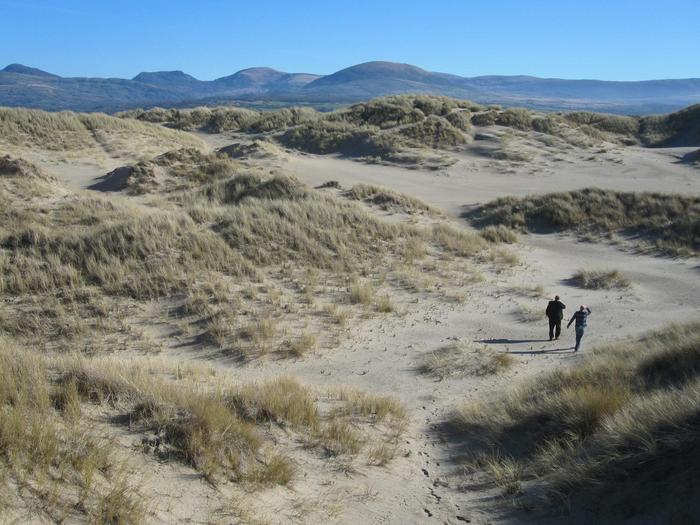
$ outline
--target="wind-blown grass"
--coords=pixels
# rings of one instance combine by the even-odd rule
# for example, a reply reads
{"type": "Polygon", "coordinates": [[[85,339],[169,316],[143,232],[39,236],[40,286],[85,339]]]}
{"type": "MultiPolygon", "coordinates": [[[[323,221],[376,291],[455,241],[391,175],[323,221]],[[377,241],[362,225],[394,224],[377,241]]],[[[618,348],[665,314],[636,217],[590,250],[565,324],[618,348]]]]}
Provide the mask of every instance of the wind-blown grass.
{"type": "Polygon", "coordinates": [[[568,231],[581,234],[608,234],[614,232],[637,236],[640,243],[648,243],[658,252],[680,255],[699,252],[700,248],[700,198],[674,194],[620,192],[591,188],[575,191],[520,198],[506,197],[495,200],[481,207],[471,216],[481,225],[500,225],[524,231],[544,232],[551,231],[568,231]]]}
{"type": "Polygon", "coordinates": [[[420,199],[404,194],[396,192],[390,189],[366,184],[356,184],[349,190],[344,195],[351,199],[355,200],[364,201],[378,206],[383,209],[402,212],[411,214],[418,213],[425,213],[432,216],[437,215],[438,211],[420,199]]]}
{"type": "Polygon", "coordinates": [[[470,459],[476,465],[494,464],[498,473],[517,464],[517,481],[526,499],[542,491],[548,499],[571,508],[614,516],[646,513],[664,521],[671,516],[673,508],[685,501],[697,500],[698,488],[693,479],[699,456],[697,404],[700,397],[700,324],[694,323],[651,333],[639,340],[596,349],[591,357],[579,365],[550,372],[492,399],[459,406],[452,419],[452,431],[474,451],[470,459]]]}
{"type": "Polygon", "coordinates": [[[52,113],[39,110],[15,108],[0,108],[0,142],[10,146],[59,152],[80,151],[97,148],[110,154],[121,154],[130,153],[133,149],[133,142],[139,143],[141,148],[166,150],[172,149],[174,145],[198,147],[202,146],[201,141],[190,135],[145,122],[119,118],[97,113],[78,113],[68,112],[52,113]]]}

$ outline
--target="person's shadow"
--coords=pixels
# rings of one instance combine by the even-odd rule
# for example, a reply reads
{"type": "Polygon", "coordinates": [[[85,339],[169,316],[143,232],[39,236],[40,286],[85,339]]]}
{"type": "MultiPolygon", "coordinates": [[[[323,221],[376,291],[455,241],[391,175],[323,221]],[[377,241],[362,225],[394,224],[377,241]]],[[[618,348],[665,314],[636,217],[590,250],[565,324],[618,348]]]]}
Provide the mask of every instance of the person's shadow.
{"type": "Polygon", "coordinates": [[[528,355],[551,354],[558,354],[572,351],[575,348],[573,347],[560,348],[545,350],[538,350],[516,351],[509,351],[504,353],[518,355],[528,355]]]}
{"type": "Polygon", "coordinates": [[[549,339],[483,339],[485,340],[480,340],[474,341],[479,343],[488,344],[507,344],[530,343],[549,342],[549,339]]]}
{"type": "MultiPolygon", "coordinates": [[[[474,341],[485,344],[509,344],[532,343],[536,343],[549,342],[549,339],[483,339],[474,341]]],[[[528,355],[551,354],[555,354],[570,351],[574,349],[574,345],[570,347],[550,349],[536,350],[509,351],[504,353],[518,355],[528,355]]]]}

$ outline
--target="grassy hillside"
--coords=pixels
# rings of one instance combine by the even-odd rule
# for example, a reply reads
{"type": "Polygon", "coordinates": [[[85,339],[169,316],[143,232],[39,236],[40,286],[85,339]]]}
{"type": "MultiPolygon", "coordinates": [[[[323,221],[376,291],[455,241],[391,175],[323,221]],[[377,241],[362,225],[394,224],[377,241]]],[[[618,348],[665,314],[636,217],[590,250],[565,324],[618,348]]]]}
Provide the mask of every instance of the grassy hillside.
{"type": "Polygon", "coordinates": [[[605,235],[617,232],[633,237],[641,244],[648,244],[660,252],[672,254],[690,254],[700,252],[700,198],[673,194],[630,193],[596,189],[586,189],[576,191],[521,198],[507,197],[498,199],[481,207],[472,214],[473,220],[483,225],[503,225],[510,228],[536,232],[566,231],[581,234],[605,235]]]}
{"type": "MultiPolygon", "coordinates": [[[[147,203],[87,194],[70,195],[29,164],[5,158],[0,179],[0,219],[0,293],[16,297],[13,307],[0,307],[0,329],[47,346],[72,340],[96,344],[111,332],[115,341],[126,334],[119,308],[126,300],[172,300],[182,309],[181,330],[225,352],[252,358],[272,348],[286,356],[296,342],[285,337],[285,328],[303,322],[304,312],[285,315],[285,303],[314,304],[312,322],[331,337],[340,318],[359,313],[347,301],[347,288],[354,285],[381,289],[383,297],[401,289],[433,259],[442,259],[448,266],[451,258],[487,257],[491,247],[482,237],[455,229],[445,224],[433,227],[382,222],[353,199],[362,199],[375,204],[397,206],[409,213],[433,213],[421,202],[372,188],[354,188],[351,199],[306,187],[288,176],[263,174],[216,155],[204,155],[195,150],[180,150],[139,165],[125,185],[133,192],[148,195],[147,203]],[[320,278],[327,284],[324,292],[315,290],[320,278]],[[150,179],[149,169],[158,175],[150,179]],[[297,282],[290,288],[287,279],[297,282]]],[[[367,307],[375,309],[381,295],[370,294],[367,307]]],[[[134,345],[148,345],[148,341],[133,336],[134,345]]]]}
{"type": "Polygon", "coordinates": [[[131,119],[122,119],[98,113],[80,113],[66,112],[54,113],[36,110],[9,108],[0,108],[0,145],[11,152],[46,150],[57,153],[76,152],[88,153],[98,151],[113,156],[132,154],[134,150],[147,154],[183,146],[201,147],[202,143],[195,137],[156,125],[131,119]]]}
{"type": "Polygon", "coordinates": [[[699,468],[700,448],[698,410],[700,397],[700,324],[696,323],[651,333],[639,340],[596,349],[582,364],[549,373],[491,400],[459,406],[451,422],[452,435],[474,452],[466,459],[520,505],[540,507],[553,504],[574,523],[588,523],[600,519],[615,520],[640,518],[643,513],[650,521],[661,523],[685,522],[697,513],[700,490],[695,474],[699,468]]]}

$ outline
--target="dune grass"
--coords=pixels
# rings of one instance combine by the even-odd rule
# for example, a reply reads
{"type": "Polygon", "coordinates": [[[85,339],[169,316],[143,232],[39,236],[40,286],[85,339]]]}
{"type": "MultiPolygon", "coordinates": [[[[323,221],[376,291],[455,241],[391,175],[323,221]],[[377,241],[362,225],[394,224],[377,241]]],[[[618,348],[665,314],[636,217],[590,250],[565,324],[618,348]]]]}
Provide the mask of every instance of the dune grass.
{"type": "Polygon", "coordinates": [[[362,184],[356,184],[351,189],[343,194],[351,199],[365,202],[376,205],[386,210],[397,211],[410,214],[424,213],[430,216],[436,216],[440,212],[423,201],[417,198],[385,188],[372,185],[362,184]]]}
{"type": "Polygon", "coordinates": [[[496,352],[487,348],[470,346],[463,343],[454,343],[437,349],[425,355],[422,362],[418,368],[419,373],[434,377],[440,380],[451,379],[458,379],[468,376],[487,376],[502,373],[512,367],[515,361],[511,355],[496,352]]]}
{"type": "MultiPolygon", "coordinates": [[[[390,286],[383,286],[380,270],[390,271],[394,264],[420,265],[432,257],[485,257],[491,247],[481,236],[454,228],[443,221],[431,228],[403,223],[386,223],[357,203],[327,192],[314,190],[285,175],[262,174],[221,157],[188,149],[166,153],[147,163],[161,171],[159,182],[146,192],[147,202],[109,195],[68,194],[29,165],[7,161],[0,195],[35,195],[32,200],[11,198],[0,212],[0,293],[13,297],[12,304],[0,305],[0,327],[9,334],[45,347],[72,344],[91,353],[122,347],[157,353],[160,345],[131,326],[126,303],[170,302],[182,335],[226,355],[249,359],[271,352],[297,358],[334,340],[316,335],[316,330],[336,332],[353,317],[353,305],[368,315],[368,305],[383,314],[394,310],[390,286]],[[331,291],[317,298],[309,276],[321,273],[327,285],[348,289],[348,276],[363,275],[364,290],[349,293],[350,300],[331,291]],[[299,305],[313,305],[320,299],[319,309],[335,308],[336,315],[318,315],[318,326],[312,311],[299,311],[299,305]],[[289,287],[285,281],[296,272],[309,284],[289,287]],[[307,338],[286,335],[287,329],[309,331],[307,338]],[[302,317],[315,319],[308,329],[299,322],[302,317]],[[46,194],[31,189],[46,185],[46,194]],[[348,308],[337,309],[341,302],[351,302],[348,308]]],[[[368,187],[355,187],[354,196],[381,199],[406,208],[426,210],[426,204],[395,193],[368,187]]],[[[142,187],[136,179],[133,188],[142,187]]]]}
{"type": "Polygon", "coordinates": [[[478,469],[484,468],[494,481],[510,493],[518,492],[531,504],[537,504],[540,493],[563,510],[573,511],[573,520],[587,512],[609,517],[646,513],[664,521],[669,519],[675,506],[697,498],[698,487],[692,480],[699,456],[697,405],[700,393],[698,379],[700,372],[700,323],[672,326],[662,331],[650,333],[639,340],[596,349],[591,357],[581,364],[547,373],[530,382],[512,388],[496,398],[463,405],[457,408],[451,421],[452,436],[468,444],[473,452],[468,459],[478,469]]]}
{"type": "Polygon", "coordinates": [[[240,168],[237,163],[224,154],[212,153],[204,153],[200,150],[195,148],[182,148],[178,150],[169,151],[150,160],[143,160],[129,166],[120,167],[107,174],[100,183],[95,184],[92,188],[99,190],[125,191],[131,195],[141,195],[151,193],[181,191],[198,188],[209,182],[234,175],[240,168]]]}
{"type": "Polygon", "coordinates": [[[125,485],[119,474],[119,465],[112,456],[113,447],[93,429],[82,427],[82,409],[75,383],[70,382],[60,386],[51,380],[51,368],[46,359],[33,352],[16,348],[4,339],[0,339],[0,488],[4,498],[15,489],[23,500],[29,514],[37,512],[50,520],[61,521],[69,518],[100,522],[134,522],[143,519],[146,509],[145,503],[134,488],[125,485]]]}
{"type": "Polygon", "coordinates": [[[229,480],[252,488],[293,483],[297,468],[284,447],[275,446],[273,424],[309,443],[311,453],[346,456],[347,461],[364,452],[373,464],[387,464],[405,426],[406,412],[396,400],[343,388],[322,395],[286,376],[261,383],[238,385],[222,378],[215,381],[214,371],[202,366],[179,366],[165,361],[108,357],[87,358],[74,355],[49,356],[0,338],[0,492],[16,506],[52,520],[79,519],[103,523],[130,523],[143,521],[148,504],[139,493],[133,481],[133,468],[153,459],[175,461],[191,467],[213,486],[229,480]],[[105,438],[115,425],[141,443],[138,447],[124,447],[105,438]]]}
{"type": "Polygon", "coordinates": [[[480,225],[500,225],[517,230],[538,232],[567,231],[582,234],[605,235],[616,232],[635,237],[638,246],[648,245],[657,252],[675,255],[686,255],[697,253],[700,248],[698,233],[700,229],[700,198],[675,194],[618,192],[593,188],[574,191],[519,198],[511,197],[500,198],[485,205],[472,214],[472,218],[480,225]]]}
{"type": "Polygon", "coordinates": [[[133,153],[135,143],[141,151],[169,150],[176,146],[202,147],[202,142],[194,136],[168,129],[150,123],[114,117],[99,113],[47,112],[39,110],[16,108],[0,108],[0,141],[9,147],[57,152],[81,152],[98,150],[111,155],[121,155],[133,153]]]}
{"type": "Polygon", "coordinates": [[[573,284],[579,287],[587,289],[604,289],[608,290],[615,289],[625,289],[631,286],[630,280],[617,270],[587,269],[583,269],[578,271],[572,276],[571,280],[573,284]]]}

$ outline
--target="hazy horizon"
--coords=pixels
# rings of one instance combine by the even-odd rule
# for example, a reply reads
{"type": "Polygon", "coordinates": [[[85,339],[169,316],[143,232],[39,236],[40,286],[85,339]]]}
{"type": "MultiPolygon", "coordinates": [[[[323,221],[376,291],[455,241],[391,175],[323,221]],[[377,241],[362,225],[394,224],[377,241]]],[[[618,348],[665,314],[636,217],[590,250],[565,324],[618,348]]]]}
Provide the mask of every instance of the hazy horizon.
{"type": "Polygon", "coordinates": [[[413,64],[426,70],[470,77],[493,75],[526,75],[549,78],[612,80],[625,81],[700,77],[688,58],[700,52],[694,21],[700,16],[700,4],[686,0],[675,3],[672,10],[659,1],[605,3],[601,1],[588,2],[583,13],[580,7],[547,0],[531,5],[493,6],[481,1],[469,4],[445,0],[427,9],[417,3],[390,1],[377,5],[361,0],[349,6],[330,5],[314,0],[302,6],[276,2],[255,5],[207,0],[198,3],[153,1],[145,5],[127,0],[117,8],[81,0],[16,2],[0,0],[0,11],[11,23],[6,29],[0,64],[19,63],[63,76],[131,78],[142,71],[181,70],[201,80],[211,80],[251,67],[269,67],[282,71],[325,75],[359,63],[380,60],[413,64]]]}

